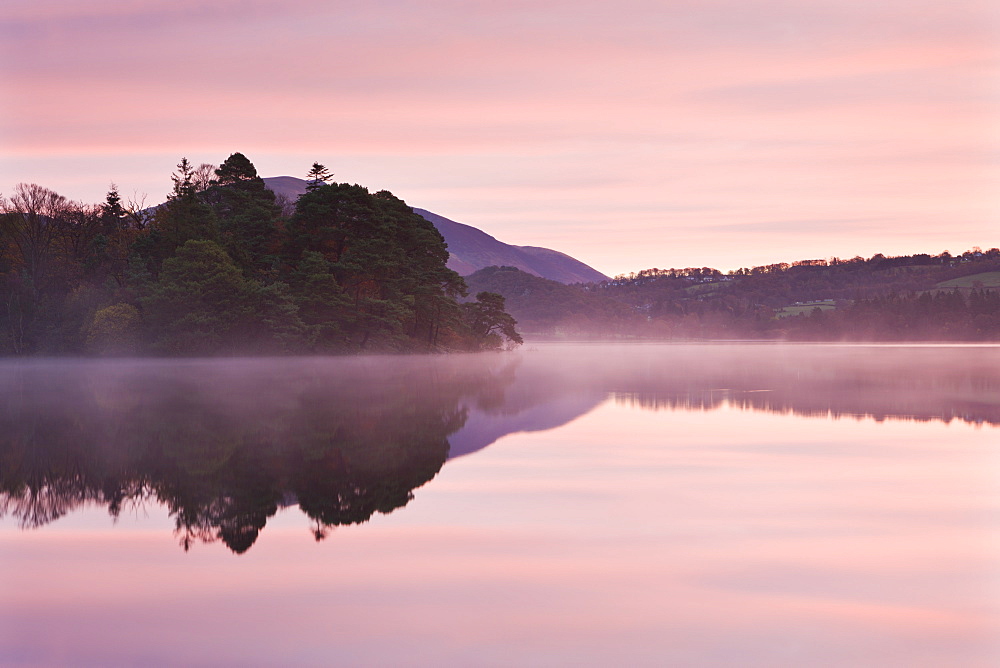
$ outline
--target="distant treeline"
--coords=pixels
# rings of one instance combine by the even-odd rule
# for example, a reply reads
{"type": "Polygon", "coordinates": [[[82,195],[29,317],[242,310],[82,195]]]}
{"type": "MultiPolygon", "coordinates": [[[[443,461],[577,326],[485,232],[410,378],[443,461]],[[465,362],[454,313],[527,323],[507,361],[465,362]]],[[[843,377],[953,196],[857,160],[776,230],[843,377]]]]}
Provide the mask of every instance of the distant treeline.
{"type": "Polygon", "coordinates": [[[434,227],[386,190],[372,194],[360,185],[329,183],[331,176],[323,165],[313,164],[308,192],[293,203],[276,200],[245,155],[234,153],[220,166],[193,166],[185,159],[179,164],[167,202],[155,208],[124,202],[113,185],[103,205],[79,205],[39,185],[18,184],[12,196],[0,199],[0,354],[155,354],[178,355],[314,353],[496,348],[521,342],[500,295],[480,294],[474,302],[459,303],[468,292],[462,277],[445,267],[449,255],[443,239],[434,227]]]}
{"type": "Polygon", "coordinates": [[[649,269],[598,283],[567,286],[535,277],[509,267],[484,269],[466,278],[471,287],[501,293],[525,332],[539,336],[691,339],[740,338],[835,340],[1000,340],[1000,315],[996,288],[1000,285],[1000,249],[974,249],[955,256],[943,254],[802,261],[745,268],[725,273],[713,268],[649,269]]]}
{"type": "Polygon", "coordinates": [[[880,254],[867,258],[808,260],[744,268],[726,273],[711,268],[649,269],[587,286],[591,289],[600,289],[626,300],[632,295],[637,305],[651,305],[650,299],[682,291],[684,296],[707,297],[713,293],[726,293],[748,298],[763,305],[779,308],[793,302],[826,299],[855,299],[931,289],[941,282],[980,273],[1000,271],[1000,249],[994,248],[984,251],[976,248],[956,257],[946,252],[936,256],[924,254],[894,257],[886,257],[880,254]]]}
{"type": "Polygon", "coordinates": [[[815,309],[809,313],[783,322],[788,338],[799,340],[910,341],[976,341],[1000,339],[1000,292],[975,289],[966,294],[956,289],[947,291],[898,294],[862,299],[837,310],[815,309]]]}

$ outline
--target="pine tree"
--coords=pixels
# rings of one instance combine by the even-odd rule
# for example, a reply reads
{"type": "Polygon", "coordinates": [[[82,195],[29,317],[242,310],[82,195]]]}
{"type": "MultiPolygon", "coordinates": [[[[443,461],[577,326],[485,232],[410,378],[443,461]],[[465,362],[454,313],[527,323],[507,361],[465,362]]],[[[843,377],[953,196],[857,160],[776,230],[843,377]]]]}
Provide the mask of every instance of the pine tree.
{"type": "Polygon", "coordinates": [[[178,171],[171,175],[171,179],[173,183],[173,191],[168,195],[168,199],[175,199],[189,197],[195,195],[194,178],[194,169],[186,157],[183,157],[181,161],[177,166],[178,171]]]}
{"type": "Polygon", "coordinates": [[[222,186],[238,184],[244,182],[252,182],[260,178],[252,162],[241,153],[237,152],[229,156],[226,161],[215,170],[215,179],[212,185],[218,185],[222,186]]]}
{"type": "Polygon", "coordinates": [[[273,268],[277,263],[278,240],[281,212],[276,202],[275,195],[258,175],[254,165],[242,153],[233,153],[215,172],[214,185],[202,195],[213,210],[219,221],[219,229],[222,245],[246,276],[266,281],[273,280],[273,268]]]}
{"type": "Polygon", "coordinates": [[[325,185],[332,179],[333,175],[325,166],[317,162],[313,163],[312,167],[308,173],[306,179],[308,183],[306,187],[307,191],[313,191],[325,185]]]}

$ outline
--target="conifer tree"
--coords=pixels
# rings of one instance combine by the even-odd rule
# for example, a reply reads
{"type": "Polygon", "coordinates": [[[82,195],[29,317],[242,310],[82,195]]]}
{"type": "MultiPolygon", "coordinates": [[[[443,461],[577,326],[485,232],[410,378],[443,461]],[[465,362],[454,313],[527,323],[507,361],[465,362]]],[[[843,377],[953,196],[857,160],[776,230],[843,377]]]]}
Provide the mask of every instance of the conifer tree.
{"type": "Polygon", "coordinates": [[[218,217],[220,238],[224,248],[247,277],[268,281],[273,280],[273,269],[277,262],[280,211],[273,193],[259,176],[253,164],[242,153],[234,153],[216,170],[214,184],[203,196],[218,217]]]}
{"type": "Polygon", "coordinates": [[[183,157],[181,161],[177,166],[177,172],[171,175],[171,179],[173,183],[173,191],[168,195],[168,199],[173,199],[182,198],[194,195],[195,191],[194,182],[194,169],[186,157],[183,157]]]}
{"type": "Polygon", "coordinates": [[[307,192],[315,190],[325,185],[332,179],[333,175],[324,165],[317,162],[312,164],[312,167],[307,175],[307,192]]]}

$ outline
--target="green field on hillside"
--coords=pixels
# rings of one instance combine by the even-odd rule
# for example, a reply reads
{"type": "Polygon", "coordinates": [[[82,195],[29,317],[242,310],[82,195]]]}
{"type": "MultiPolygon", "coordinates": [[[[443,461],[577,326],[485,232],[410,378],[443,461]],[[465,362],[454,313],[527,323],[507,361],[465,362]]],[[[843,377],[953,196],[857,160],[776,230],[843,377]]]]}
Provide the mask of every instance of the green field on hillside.
{"type": "Polygon", "coordinates": [[[1000,288],[1000,272],[985,272],[971,275],[938,283],[935,287],[940,288],[976,288],[980,287],[991,288],[1000,288]]]}

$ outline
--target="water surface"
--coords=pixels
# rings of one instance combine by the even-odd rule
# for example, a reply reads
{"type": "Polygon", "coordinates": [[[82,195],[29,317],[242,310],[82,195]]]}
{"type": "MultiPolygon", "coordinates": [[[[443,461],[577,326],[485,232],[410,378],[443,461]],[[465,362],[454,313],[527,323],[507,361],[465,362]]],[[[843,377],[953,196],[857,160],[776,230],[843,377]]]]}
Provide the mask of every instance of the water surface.
{"type": "Polygon", "coordinates": [[[392,665],[992,666],[1000,664],[1000,460],[1000,348],[985,346],[803,346],[707,345],[543,345],[512,355],[186,361],[9,361],[0,363],[0,659],[2,665],[392,665]]]}

